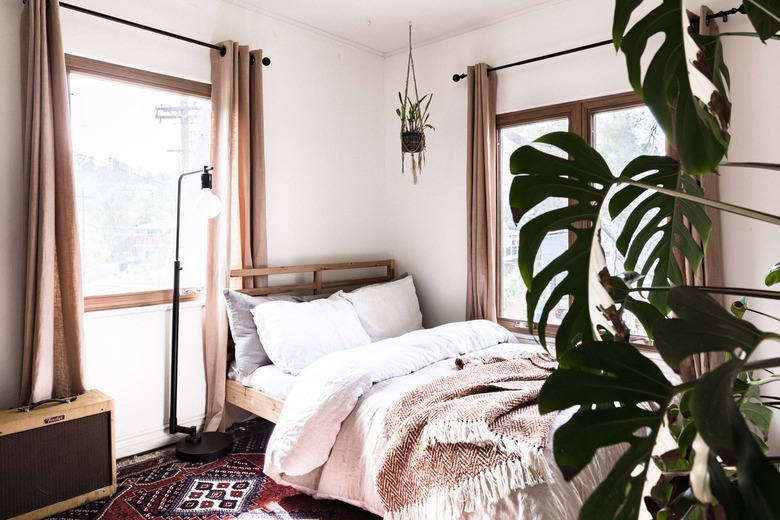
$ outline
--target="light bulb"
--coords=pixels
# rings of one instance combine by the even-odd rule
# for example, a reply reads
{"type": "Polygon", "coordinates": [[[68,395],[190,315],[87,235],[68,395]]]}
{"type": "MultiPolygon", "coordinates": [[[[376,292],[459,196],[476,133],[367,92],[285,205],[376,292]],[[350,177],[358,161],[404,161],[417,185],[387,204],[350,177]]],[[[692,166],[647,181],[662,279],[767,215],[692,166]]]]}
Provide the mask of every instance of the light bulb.
{"type": "Polygon", "coordinates": [[[198,213],[199,214],[208,219],[216,217],[221,212],[221,201],[211,190],[211,189],[205,188],[201,189],[195,205],[198,213]]]}

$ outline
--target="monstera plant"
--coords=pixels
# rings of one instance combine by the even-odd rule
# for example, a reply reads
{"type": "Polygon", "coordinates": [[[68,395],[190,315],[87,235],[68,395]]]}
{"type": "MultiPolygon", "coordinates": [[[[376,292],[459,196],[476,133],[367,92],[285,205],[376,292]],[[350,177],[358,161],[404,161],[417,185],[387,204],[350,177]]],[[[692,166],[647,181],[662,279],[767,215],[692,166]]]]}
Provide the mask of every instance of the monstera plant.
{"type": "MultiPolygon", "coordinates": [[[[513,178],[509,199],[516,221],[547,197],[564,197],[573,203],[536,216],[520,227],[518,265],[527,289],[528,322],[541,315],[536,334],[545,346],[548,328],[546,318],[561,298],[570,298],[570,307],[554,336],[559,368],[543,386],[539,405],[543,412],[579,407],[568,422],[554,433],[554,457],[565,478],[571,479],[604,447],[621,443],[626,449],[605,480],[581,507],[580,519],[637,519],[643,503],[656,518],[710,518],[717,510],[731,519],[780,519],[780,473],[768,459],[764,436],[779,399],[760,395],[762,385],[778,378],[754,376],[780,366],[780,357],[756,360],[753,355],[760,343],[780,340],[780,334],[761,330],[717,303],[709,293],[780,299],[778,292],[760,289],[686,286],[680,260],[695,268],[701,266],[712,224],[703,208],[710,207],[780,225],[780,217],[707,199],[696,178],[717,171],[729,147],[729,73],[722,56],[721,37],[693,35],[681,0],[664,0],[642,17],[636,12],[644,0],[616,0],[613,27],[614,46],[625,55],[630,84],[655,117],[679,158],[642,156],[631,161],[622,172],[611,172],[605,160],[574,133],[550,133],[537,140],[566,152],[568,159],[545,153],[531,145],[516,149],[509,163],[513,178]],[[725,352],[725,363],[695,379],[674,385],[657,365],[632,345],[621,315],[632,311],[645,327],[664,363],[676,371],[688,356],[713,352],[725,352]],[[636,287],[607,270],[599,239],[602,207],[613,217],[628,213],[616,246],[625,256],[625,270],[639,273],[636,287]],[[567,230],[572,237],[571,246],[540,270],[534,268],[541,242],[548,232],[567,230]],[[660,435],[670,435],[678,447],[662,453],[657,450],[660,435]],[[652,465],[659,467],[662,476],[647,487],[648,472],[652,465]],[[656,50],[649,50],[651,41],[663,41],[656,50]]],[[[743,7],[762,42],[774,38],[780,27],[780,3],[776,0],[746,0],[743,7]]],[[[767,286],[780,282],[780,263],[766,275],[767,286]]],[[[780,170],[776,164],[741,163],[742,167],[780,170]]]]}

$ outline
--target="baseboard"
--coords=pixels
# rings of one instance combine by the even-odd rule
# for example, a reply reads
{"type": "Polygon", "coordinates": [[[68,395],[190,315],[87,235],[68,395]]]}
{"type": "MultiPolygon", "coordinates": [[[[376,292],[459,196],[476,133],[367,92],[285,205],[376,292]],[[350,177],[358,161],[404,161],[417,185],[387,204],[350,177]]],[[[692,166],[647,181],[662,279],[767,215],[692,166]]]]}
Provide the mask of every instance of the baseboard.
{"type": "MultiPolygon", "coordinates": [[[[116,436],[116,453],[117,459],[128,457],[138,454],[158,449],[172,444],[183,438],[183,435],[172,436],[168,432],[168,425],[160,427],[137,431],[130,435],[116,436]]],[[[178,420],[180,425],[198,425],[199,432],[205,421],[205,414],[178,420]]]]}

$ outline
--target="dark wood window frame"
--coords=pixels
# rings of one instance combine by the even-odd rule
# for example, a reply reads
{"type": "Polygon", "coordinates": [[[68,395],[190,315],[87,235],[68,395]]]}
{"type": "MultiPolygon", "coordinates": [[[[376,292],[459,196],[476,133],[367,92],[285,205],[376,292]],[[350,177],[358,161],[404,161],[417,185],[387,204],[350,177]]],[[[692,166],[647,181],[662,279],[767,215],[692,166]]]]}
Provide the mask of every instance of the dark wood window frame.
{"type": "MultiPolygon", "coordinates": [[[[501,156],[500,149],[502,145],[500,137],[501,128],[553,119],[567,118],[569,122],[569,131],[578,134],[591,144],[593,140],[593,116],[599,112],[617,110],[644,104],[634,92],[629,92],[604,96],[501,114],[496,116],[496,141],[499,148],[496,158],[500,161],[501,156]]],[[[525,320],[512,319],[500,316],[502,292],[502,272],[499,265],[496,269],[496,304],[499,312],[498,323],[517,334],[528,335],[530,331],[525,320]]],[[[496,248],[496,259],[500,262],[502,258],[503,243],[499,225],[497,227],[496,248]]],[[[501,202],[497,206],[497,222],[501,223],[501,202]]],[[[548,324],[548,330],[553,336],[558,326],[548,324]]],[[[498,196],[502,196],[500,179],[496,184],[499,191],[498,196]]],[[[502,175],[500,163],[497,167],[498,175],[502,175]]]]}

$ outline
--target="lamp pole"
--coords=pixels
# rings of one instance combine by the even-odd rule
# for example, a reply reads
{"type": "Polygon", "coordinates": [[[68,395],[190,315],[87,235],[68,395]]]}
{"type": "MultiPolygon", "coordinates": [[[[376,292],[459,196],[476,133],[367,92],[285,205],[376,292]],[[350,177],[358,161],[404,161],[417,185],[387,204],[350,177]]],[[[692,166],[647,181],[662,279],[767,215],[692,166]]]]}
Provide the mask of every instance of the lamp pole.
{"type": "MultiPolygon", "coordinates": [[[[181,174],[178,179],[176,221],[175,252],[172,303],[170,387],[170,403],[169,434],[174,435],[180,433],[188,434],[186,438],[178,442],[176,446],[176,455],[178,459],[190,462],[207,462],[215,460],[227,454],[232,449],[232,437],[226,433],[218,432],[203,432],[198,435],[196,426],[185,427],[178,425],[177,418],[178,382],[178,358],[180,290],[180,275],[181,267],[179,257],[182,186],[184,177],[201,173],[201,190],[209,190],[209,196],[215,197],[210,191],[212,186],[212,177],[210,172],[213,168],[205,165],[202,170],[198,170],[181,174]]],[[[211,218],[217,214],[207,216],[211,218]]]]}

